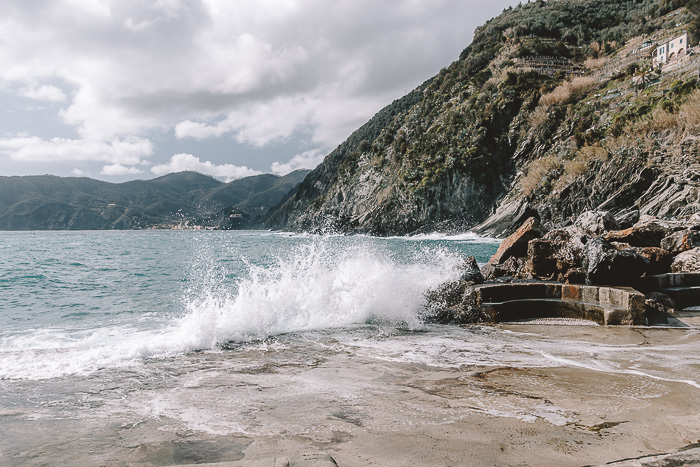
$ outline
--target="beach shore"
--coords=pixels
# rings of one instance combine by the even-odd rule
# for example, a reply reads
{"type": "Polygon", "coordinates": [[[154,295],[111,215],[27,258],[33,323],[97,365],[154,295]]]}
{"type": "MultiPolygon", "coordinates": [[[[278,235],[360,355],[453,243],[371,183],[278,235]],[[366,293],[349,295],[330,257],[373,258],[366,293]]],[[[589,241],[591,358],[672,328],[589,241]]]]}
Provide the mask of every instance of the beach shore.
{"type": "MultiPolygon", "coordinates": [[[[410,335],[394,351],[385,349],[398,341],[396,336],[374,348],[359,337],[343,343],[330,336],[279,342],[244,351],[201,352],[169,361],[154,361],[137,370],[37,382],[0,381],[5,397],[0,414],[4,435],[0,439],[1,465],[176,465],[199,464],[240,465],[484,465],[593,465],[675,451],[700,442],[700,385],[691,377],[700,360],[700,333],[692,328],[647,328],[568,326],[503,325],[478,330],[519,339],[484,349],[483,364],[437,365],[434,359],[451,351],[467,355],[468,349],[432,339],[413,349],[410,335]],[[517,364],[538,353],[547,364],[517,364]],[[495,355],[503,364],[488,362],[489,351],[495,355]],[[569,361],[566,345],[578,348],[569,361]],[[675,361],[682,371],[667,367],[675,361]]],[[[460,327],[449,334],[459,337],[460,327]]]]}

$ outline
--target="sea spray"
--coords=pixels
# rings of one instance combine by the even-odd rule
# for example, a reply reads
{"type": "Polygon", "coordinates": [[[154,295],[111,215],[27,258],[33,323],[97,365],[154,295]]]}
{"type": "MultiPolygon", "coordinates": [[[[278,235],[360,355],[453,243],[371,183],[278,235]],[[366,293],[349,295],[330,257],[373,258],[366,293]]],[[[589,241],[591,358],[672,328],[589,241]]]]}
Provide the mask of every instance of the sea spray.
{"type": "Polygon", "coordinates": [[[327,328],[374,321],[414,328],[421,326],[420,314],[426,290],[457,276],[456,267],[459,261],[458,256],[441,248],[422,249],[407,258],[399,258],[386,249],[364,243],[356,243],[343,249],[329,239],[319,238],[276,257],[271,266],[249,265],[248,275],[237,284],[235,294],[225,287],[223,280],[213,280],[204,287],[199,296],[189,297],[186,306],[188,312],[180,323],[183,338],[189,339],[192,347],[210,347],[230,341],[248,341],[282,333],[327,328]]]}
{"type": "Polygon", "coordinates": [[[223,244],[214,237],[202,236],[190,239],[186,249],[190,255],[191,270],[181,289],[183,307],[179,310],[161,310],[123,314],[125,321],[107,322],[98,321],[70,330],[63,325],[23,331],[0,337],[0,379],[41,379],[90,373],[103,369],[141,364],[145,359],[170,357],[195,350],[216,349],[229,342],[244,342],[263,339],[283,333],[329,328],[370,322],[415,329],[421,326],[420,314],[424,291],[456,276],[460,255],[441,246],[417,246],[392,250],[383,243],[367,238],[331,238],[292,239],[294,243],[281,243],[273,237],[271,243],[249,255],[244,240],[223,244]]]}

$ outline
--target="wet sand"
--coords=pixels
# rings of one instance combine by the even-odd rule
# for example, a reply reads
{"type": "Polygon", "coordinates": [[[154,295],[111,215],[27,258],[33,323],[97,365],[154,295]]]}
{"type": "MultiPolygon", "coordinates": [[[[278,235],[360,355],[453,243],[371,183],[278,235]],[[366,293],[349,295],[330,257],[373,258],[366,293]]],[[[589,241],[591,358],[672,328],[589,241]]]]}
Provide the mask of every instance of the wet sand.
{"type": "Polygon", "coordinates": [[[449,339],[425,345],[437,353],[428,357],[418,344],[424,337],[401,336],[401,345],[389,351],[397,337],[368,341],[360,336],[339,340],[332,335],[304,336],[251,348],[199,353],[86,376],[42,381],[0,381],[0,429],[0,465],[185,465],[189,464],[390,466],[415,465],[592,465],[671,452],[700,442],[700,332],[694,329],[609,328],[599,327],[511,325],[485,330],[512,340],[495,346],[478,358],[465,358],[466,364],[454,364],[461,348],[440,360],[461,330],[449,331],[449,339]],[[502,365],[487,359],[490,352],[513,354],[502,365]],[[523,345],[522,353],[535,363],[519,364],[518,346],[523,345]],[[566,350],[569,341],[577,350],[566,350]]]}

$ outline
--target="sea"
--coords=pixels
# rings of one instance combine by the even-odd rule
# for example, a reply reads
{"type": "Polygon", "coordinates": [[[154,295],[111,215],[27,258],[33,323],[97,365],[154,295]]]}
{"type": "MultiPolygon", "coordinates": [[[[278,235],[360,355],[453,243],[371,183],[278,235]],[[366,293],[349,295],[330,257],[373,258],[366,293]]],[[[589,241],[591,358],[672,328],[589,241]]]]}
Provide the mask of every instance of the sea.
{"type": "Polygon", "coordinates": [[[138,459],[150,465],[238,460],[242,454],[231,439],[272,436],[306,437],[331,443],[341,424],[364,430],[399,430],[423,424],[447,424],[473,413],[566,425],[575,417],[564,409],[532,400],[522,401],[475,399],[469,406],[430,408],[403,404],[386,412],[366,410],[368,398],[391,400],[400,391],[399,376],[443,368],[448,371],[499,366],[524,368],[579,367],[595,372],[633,375],[640,379],[640,391],[655,392],[655,381],[670,381],[700,389],[700,342],[694,329],[666,345],[621,345],[611,340],[579,339],[499,326],[454,326],[431,324],[426,319],[425,292],[458,277],[462,259],[471,255],[484,264],[498,247],[498,241],[470,234],[380,238],[364,236],[324,236],[262,231],[151,231],[0,232],[0,433],[0,465],[125,465],[138,459]],[[174,441],[193,438],[197,441],[173,451],[174,441]]]}

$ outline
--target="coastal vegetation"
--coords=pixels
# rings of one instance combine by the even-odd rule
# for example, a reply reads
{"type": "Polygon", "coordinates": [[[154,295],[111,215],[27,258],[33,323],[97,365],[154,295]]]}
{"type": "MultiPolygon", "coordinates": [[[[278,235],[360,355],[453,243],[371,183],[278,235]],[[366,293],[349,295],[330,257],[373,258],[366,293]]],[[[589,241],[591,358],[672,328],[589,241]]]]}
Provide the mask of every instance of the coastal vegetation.
{"type": "Polygon", "coordinates": [[[381,235],[475,228],[487,234],[502,235],[516,228],[526,216],[535,213],[547,227],[575,219],[580,213],[605,205],[615,213],[686,216],[700,209],[698,180],[688,175],[688,164],[698,163],[698,55],[687,55],[675,65],[652,66],[651,56],[660,40],[687,32],[691,45],[698,42],[696,1],[662,0],[614,1],[610,0],[529,2],[508,9],[476,30],[474,39],[457,60],[411,92],[383,109],[327,157],[268,219],[268,227],[323,231],[364,232],[381,235]],[[653,195],[642,196],[656,185],[667,188],[653,195]],[[668,203],[680,196],[685,202],[668,203]],[[665,183],[672,178],[682,183],[665,183]]]}

